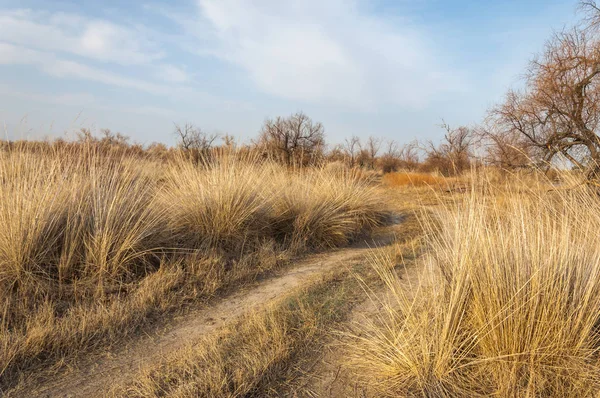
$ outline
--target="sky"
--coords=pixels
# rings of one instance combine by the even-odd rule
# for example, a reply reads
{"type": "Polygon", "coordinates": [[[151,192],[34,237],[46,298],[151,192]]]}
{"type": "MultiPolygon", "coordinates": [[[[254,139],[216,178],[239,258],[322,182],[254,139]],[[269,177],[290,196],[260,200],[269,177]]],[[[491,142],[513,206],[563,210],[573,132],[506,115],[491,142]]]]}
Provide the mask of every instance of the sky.
{"type": "Polygon", "coordinates": [[[473,125],[481,121],[487,109],[500,101],[508,88],[522,85],[522,75],[530,59],[541,50],[551,33],[577,21],[577,0],[191,0],[165,2],[73,0],[0,0],[0,127],[4,137],[36,139],[69,135],[83,127],[98,132],[104,128],[130,136],[132,140],[146,145],[156,141],[174,145],[173,124],[192,123],[209,133],[230,134],[247,141],[256,135],[265,119],[302,111],[325,126],[327,141],[336,144],[353,135],[365,138],[371,135],[401,141],[439,139],[444,133],[439,126],[443,118],[450,126],[473,125]]]}

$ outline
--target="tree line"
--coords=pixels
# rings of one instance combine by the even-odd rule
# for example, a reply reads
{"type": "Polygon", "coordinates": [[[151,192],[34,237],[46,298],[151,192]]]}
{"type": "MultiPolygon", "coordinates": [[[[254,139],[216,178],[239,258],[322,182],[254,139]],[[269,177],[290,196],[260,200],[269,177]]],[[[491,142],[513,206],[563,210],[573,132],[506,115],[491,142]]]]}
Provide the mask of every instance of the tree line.
{"type": "Polygon", "coordinates": [[[586,171],[590,178],[599,178],[600,171],[600,7],[596,1],[583,0],[579,3],[580,21],[574,25],[554,33],[546,43],[541,53],[529,62],[522,89],[508,91],[502,101],[491,109],[480,124],[472,127],[462,126],[451,128],[447,123],[442,123],[445,134],[441,142],[413,142],[401,144],[395,141],[384,142],[374,136],[362,141],[359,137],[353,136],[327,150],[325,143],[323,125],[300,112],[285,118],[279,117],[265,122],[254,145],[268,156],[290,165],[295,164],[305,165],[321,161],[341,161],[352,167],[380,168],[384,171],[407,169],[436,170],[444,174],[456,174],[474,166],[486,165],[506,169],[534,167],[550,168],[562,160],[574,167],[586,171]]]}
{"type": "MultiPolygon", "coordinates": [[[[227,148],[256,153],[260,156],[291,166],[307,166],[327,162],[341,162],[350,167],[377,169],[387,172],[403,169],[408,170],[437,171],[446,175],[458,174],[474,166],[493,166],[504,170],[533,167],[551,168],[560,159],[565,160],[573,167],[586,171],[590,178],[600,178],[600,6],[594,1],[579,2],[581,18],[577,24],[554,33],[545,44],[543,51],[530,61],[521,89],[508,91],[501,102],[490,109],[483,121],[479,125],[451,127],[443,121],[444,137],[440,142],[418,142],[400,143],[394,140],[385,141],[373,136],[363,139],[353,135],[334,147],[326,145],[324,125],[300,111],[289,116],[266,119],[255,140],[243,145],[230,135],[210,134],[192,124],[175,125],[174,132],[177,139],[177,148],[171,148],[159,143],[144,147],[138,144],[130,144],[128,137],[103,129],[99,138],[85,128],[79,132],[77,141],[91,143],[110,151],[121,151],[163,157],[174,151],[179,151],[197,163],[216,149],[227,148]]],[[[69,145],[59,139],[57,145],[69,145]]]]}
{"type": "Polygon", "coordinates": [[[291,167],[301,167],[333,162],[342,163],[351,168],[357,167],[388,172],[404,170],[436,171],[448,175],[457,174],[473,166],[477,161],[475,155],[475,142],[476,130],[462,126],[455,129],[443,122],[441,126],[446,132],[441,143],[414,141],[402,144],[394,140],[386,140],[373,136],[363,139],[357,136],[349,137],[339,144],[331,146],[326,144],[324,127],[322,123],[314,121],[303,112],[298,112],[286,117],[276,117],[265,121],[257,137],[248,144],[240,145],[233,137],[226,135],[222,137],[222,143],[218,145],[218,135],[207,133],[191,124],[175,125],[174,132],[178,142],[177,147],[195,160],[209,155],[214,149],[235,148],[240,151],[254,152],[261,157],[279,162],[291,167]]]}

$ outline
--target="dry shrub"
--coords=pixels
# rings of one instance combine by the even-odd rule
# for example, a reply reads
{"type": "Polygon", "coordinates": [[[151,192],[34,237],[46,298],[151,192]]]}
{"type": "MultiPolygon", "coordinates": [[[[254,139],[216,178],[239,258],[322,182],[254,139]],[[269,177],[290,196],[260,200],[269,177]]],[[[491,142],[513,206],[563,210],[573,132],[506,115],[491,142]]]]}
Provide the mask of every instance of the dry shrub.
{"type": "Polygon", "coordinates": [[[526,396],[580,397],[595,396],[600,388],[599,346],[600,270],[600,215],[597,195],[584,187],[556,192],[525,191],[521,186],[521,192],[503,196],[501,201],[474,190],[464,203],[440,213],[441,230],[429,233],[430,255],[424,260],[429,271],[414,299],[405,293],[384,259],[378,260],[377,268],[392,291],[392,300],[386,302],[377,320],[365,327],[363,336],[356,338],[354,365],[364,372],[382,396],[433,396],[446,397],[499,396],[503,397],[526,396]]]}
{"type": "Polygon", "coordinates": [[[0,221],[4,227],[0,231],[0,284],[3,292],[9,292],[26,306],[28,299],[41,297],[61,299],[91,294],[103,295],[105,288],[139,279],[148,273],[148,268],[154,267],[161,247],[165,244],[161,225],[165,218],[164,210],[154,200],[155,182],[151,177],[140,172],[140,168],[125,160],[103,164],[93,156],[84,164],[51,155],[45,157],[21,153],[11,153],[0,158],[0,221]]]}
{"type": "Polygon", "coordinates": [[[48,299],[37,304],[32,310],[31,314],[16,327],[5,324],[0,325],[0,362],[2,366],[2,384],[18,381],[10,379],[25,375],[22,371],[31,366],[36,366],[48,359],[64,357],[104,344],[109,344],[133,332],[138,327],[151,321],[153,314],[160,314],[182,303],[183,297],[177,294],[181,289],[184,282],[189,282],[182,267],[162,267],[161,269],[145,278],[124,297],[116,297],[110,301],[79,303],[70,303],[67,310],[59,308],[63,303],[48,299]]]}
{"type": "MultiPolygon", "coordinates": [[[[87,344],[89,338],[99,338],[107,332],[121,330],[120,320],[123,316],[112,304],[121,305],[110,298],[135,289],[136,283],[157,270],[165,239],[163,225],[166,214],[154,199],[155,180],[127,159],[104,161],[93,152],[74,159],[54,153],[39,154],[11,151],[0,155],[0,241],[0,298],[3,304],[0,328],[0,367],[3,379],[9,378],[18,369],[35,363],[37,359],[72,351],[87,344]],[[100,324],[105,329],[97,330],[100,324]]],[[[138,311],[127,316],[138,318],[138,311]]]]}
{"type": "Polygon", "coordinates": [[[369,178],[350,170],[309,169],[287,170],[274,163],[258,163],[251,157],[226,156],[199,167],[186,163],[178,165],[167,174],[163,200],[169,208],[173,230],[180,246],[230,253],[236,255],[270,242],[295,252],[341,246],[347,244],[360,234],[381,223],[386,215],[380,193],[369,178]]]}

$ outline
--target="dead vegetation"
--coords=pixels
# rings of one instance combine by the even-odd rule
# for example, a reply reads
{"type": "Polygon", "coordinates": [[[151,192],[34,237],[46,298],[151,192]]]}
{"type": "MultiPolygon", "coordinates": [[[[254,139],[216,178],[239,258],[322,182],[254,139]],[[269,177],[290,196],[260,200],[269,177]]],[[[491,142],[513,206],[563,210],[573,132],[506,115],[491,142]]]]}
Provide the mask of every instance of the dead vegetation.
{"type": "MultiPolygon", "coordinates": [[[[600,388],[597,325],[600,259],[596,192],[580,181],[570,183],[576,172],[558,173],[565,190],[535,173],[504,174],[492,169],[452,178],[422,173],[388,173],[382,184],[397,188],[382,191],[369,174],[341,167],[294,169],[233,152],[196,163],[187,158],[166,162],[103,155],[91,149],[69,159],[59,154],[9,150],[0,153],[0,221],[9,228],[0,233],[0,271],[4,308],[0,334],[3,389],[21,381],[20,391],[26,391],[24,377],[42,365],[60,362],[115,343],[166,314],[268,271],[299,254],[346,245],[384,220],[388,207],[381,198],[385,195],[398,206],[419,213],[421,217],[401,226],[401,232],[420,235],[423,226],[426,234],[418,241],[420,256],[379,256],[379,273],[391,291],[350,341],[343,337],[351,362],[336,358],[348,371],[344,378],[368,387],[374,396],[593,396],[600,388]],[[393,270],[404,259],[426,269],[424,284],[406,289],[393,270]],[[445,188],[457,182],[466,183],[464,192],[445,188]]],[[[344,270],[288,300],[268,303],[268,310],[251,313],[189,347],[148,366],[114,394],[121,396],[276,396],[285,390],[300,394],[310,387],[297,382],[306,375],[306,366],[321,357],[319,352],[346,320],[351,308],[367,296],[358,282],[344,270]]],[[[362,263],[362,280],[375,280],[362,263]]]]}
{"type": "Polygon", "coordinates": [[[438,187],[446,187],[454,181],[454,179],[441,176],[429,173],[407,172],[394,172],[383,175],[382,180],[383,184],[392,187],[414,186],[419,187],[419,186],[438,187]]]}
{"type": "Polygon", "coordinates": [[[597,230],[600,226],[597,194],[581,184],[576,190],[550,191],[523,187],[516,193],[512,187],[489,187],[486,191],[476,188],[462,200],[439,212],[440,229],[427,234],[428,253],[423,264],[430,271],[424,285],[414,297],[407,295],[383,259],[377,267],[390,289],[391,299],[383,305],[378,317],[357,336],[353,345],[355,356],[353,364],[378,392],[376,396],[437,396],[444,397],[503,396],[549,396],[572,397],[595,396],[600,387],[598,323],[600,254],[597,230]]]}
{"type": "Polygon", "coordinates": [[[413,215],[407,213],[408,223],[390,225],[381,232],[385,235],[398,235],[391,245],[379,240],[382,246],[365,250],[365,253],[343,262],[339,267],[333,267],[316,282],[279,298],[233,322],[181,350],[174,352],[159,363],[148,363],[127,385],[112,391],[113,396],[154,397],[237,397],[252,396],[269,397],[292,396],[315,396],[306,375],[319,368],[323,353],[339,335],[337,331],[352,314],[353,309],[365,300],[369,289],[380,289],[381,282],[365,260],[365,256],[377,255],[397,259],[414,254],[422,231],[421,226],[413,215]]]}
{"type": "Polygon", "coordinates": [[[3,304],[0,328],[0,366],[2,387],[11,385],[30,368],[77,354],[94,347],[115,342],[152,319],[152,315],[179,307],[185,301],[210,296],[223,287],[273,268],[295,255],[309,251],[344,245],[384,220],[385,214],[377,189],[368,180],[358,179],[349,172],[334,172],[323,169],[289,170],[275,164],[230,154],[196,164],[183,159],[166,163],[121,156],[106,156],[94,145],[69,157],[58,151],[34,152],[10,148],[0,152],[0,219],[3,227],[0,233],[0,292],[3,304]]]}

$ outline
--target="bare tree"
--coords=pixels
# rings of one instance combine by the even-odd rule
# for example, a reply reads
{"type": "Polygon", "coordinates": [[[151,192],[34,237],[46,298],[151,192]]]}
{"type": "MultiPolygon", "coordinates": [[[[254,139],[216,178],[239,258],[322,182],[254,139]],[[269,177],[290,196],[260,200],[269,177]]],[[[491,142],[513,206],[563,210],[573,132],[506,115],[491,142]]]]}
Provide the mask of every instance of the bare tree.
{"type": "Polygon", "coordinates": [[[222,139],[224,147],[232,149],[237,147],[238,143],[237,142],[236,137],[230,134],[225,134],[222,139]]]}
{"type": "Polygon", "coordinates": [[[175,123],[174,133],[177,138],[179,147],[186,151],[194,151],[205,152],[209,150],[217,139],[219,134],[208,134],[204,132],[199,128],[190,123],[186,123],[182,126],[175,123]]]}
{"type": "Polygon", "coordinates": [[[513,130],[506,131],[495,124],[495,120],[491,119],[475,130],[476,137],[478,145],[483,151],[481,159],[485,164],[493,166],[503,170],[512,170],[531,166],[536,160],[534,149],[526,140],[524,136],[513,130]]]}
{"type": "Polygon", "coordinates": [[[418,143],[415,141],[400,145],[394,140],[387,141],[385,150],[380,158],[380,162],[383,172],[386,173],[396,171],[400,169],[411,170],[415,170],[419,164],[418,143]]]}
{"type": "Polygon", "coordinates": [[[89,128],[82,128],[75,134],[77,134],[77,138],[79,142],[91,143],[96,141],[96,139],[89,128]]]}
{"type": "Polygon", "coordinates": [[[327,155],[327,160],[331,162],[344,162],[348,159],[346,159],[346,155],[342,145],[340,144],[335,144],[337,145],[333,146],[327,155]]]}
{"type": "Polygon", "coordinates": [[[406,143],[399,148],[398,152],[398,156],[400,163],[401,168],[409,170],[414,170],[418,168],[420,160],[419,157],[419,145],[417,141],[413,139],[413,141],[406,143]]]}
{"type": "Polygon", "coordinates": [[[383,173],[387,173],[397,171],[400,166],[399,153],[399,147],[397,142],[393,140],[389,140],[386,144],[386,148],[385,151],[381,157],[380,161],[383,173]]]}
{"type": "Polygon", "coordinates": [[[316,161],[322,153],[325,145],[323,125],[319,122],[313,122],[304,112],[299,112],[286,118],[278,117],[275,119],[267,119],[264,124],[260,133],[258,143],[261,148],[288,165],[303,165],[316,161]]]}
{"type": "Polygon", "coordinates": [[[361,145],[359,137],[353,135],[350,139],[347,138],[342,145],[342,149],[346,155],[347,161],[350,167],[354,167],[356,165],[357,159],[360,153],[361,145]]]}
{"type": "Polygon", "coordinates": [[[175,124],[174,133],[178,141],[178,146],[189,160],[197,164],[202,160],[207,158],[210,154],[210,151],[218,137],[218,134],[208,134],[204,132],[190,123],[187,123],[182,126],[175,124]]]}
{"type": "Polygon", "coordinates": [[[120,133],[114,133],[109,129],[101,129],[102,137],[100,140],[100,144],[104,146],[111,147],[113,146],[124,147],[128,146],[130,138],[127,136],[120,133]]]}
{"type": "Polygon", "coordinates": [[[381,147],[382,143],[381,139],[373,136],[370,136],[367,141],[364,149],[366,152],[368,159],[370,169],[375,169],[375,164],[379,151],[381,147]]]}
{"type": "MultiPolygon", "coordinates": [[[[505,134],[519,133],[541,156],[541,160],[549,166],[558,154],[562,156],[579,168],[590,168],[590,176],[597,176],[600,162],[600,139],[598,132],[600,125],[600,43],[597,31],[590,25],[582,29],[577,27],[555,34],[547,44],[545,50],[541,56],[531,62],[524,90],[520,92],[510,91],[503,103],[492,110],[492,115],[505,134]]],[[[591,23],[598,20],[599,15],[589,15],[591,23]]],[[[589,2],[587,8],[596,3],[589,2]]]]}
{"type": "Polygon", "coordinates": [[[472,154],[472,143],[473,137],[472,130],[463,126],[453,129],[443,121],[441,127],[445,129],[446,131],[443,141],[437,145],[430,141],[425,144],[424,150],[426,154],[425,165],[427,168],[436,170],[446,175],[459,174],[470,167],[472,154]]]}
{"type": "Polygon", "coordinates": [[[583,28],[587,30],[597,30],[600,26],[600,5],[596,1],[592,0],[583,0],[579,2],[579,9],[584,12],[583,23],[583,28]]]}

